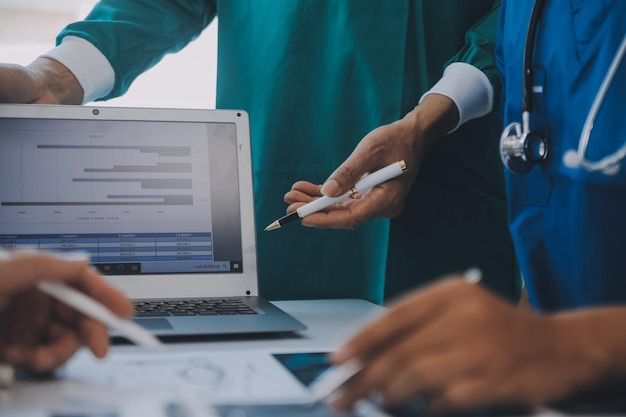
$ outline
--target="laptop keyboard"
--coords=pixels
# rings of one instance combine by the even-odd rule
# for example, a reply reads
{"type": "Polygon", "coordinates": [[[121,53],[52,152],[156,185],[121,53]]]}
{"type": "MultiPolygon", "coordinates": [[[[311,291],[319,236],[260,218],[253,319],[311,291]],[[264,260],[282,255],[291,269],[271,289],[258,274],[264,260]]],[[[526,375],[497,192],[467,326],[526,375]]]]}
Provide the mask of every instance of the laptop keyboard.
{"type": "Polygon", "coordinates": [[[256,311],[237,298],[206,298],[202,299],[182,299],[137,300],[133,301],[137,317],[188,316],[232,315],[244,315],[257,314],[256,311]]]}

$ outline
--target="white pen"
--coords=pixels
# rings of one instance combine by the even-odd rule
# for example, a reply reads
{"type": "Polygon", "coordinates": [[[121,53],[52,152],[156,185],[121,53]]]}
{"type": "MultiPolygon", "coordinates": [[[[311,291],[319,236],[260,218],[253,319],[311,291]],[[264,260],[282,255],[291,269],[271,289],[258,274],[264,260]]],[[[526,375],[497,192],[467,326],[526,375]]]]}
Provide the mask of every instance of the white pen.
{"type": "Polygon", "coordinates": [[[350,197],[359,192],[363,192],[400,175],[406,170],[406,165],[403,159],[387,166],[364,177],[353,186],[349,191],[338,197],[331,197],[323,196],[313,201],[302,206],[295,211],[273,222],[263,230],[270,231],[278,228],[297,219],[304,217],[319,211],[335,203],[350,197]]]}
{"type": "MultiPolygon", "coordinates": [[[[38,284],[39,289],[52,297],[57,299],[83,314],[110,327],[118,331],[126,338],[139,345],[152,348],[163,348],[164,345],[153,335],[142,327],[130,320],[120,318],[113,313],[105,306],[83,293],[75,289],[61,283],[43,281],[38,284]]],[[[61,259],[71,261],[89,261],[90,257],[88,253],[84,252],[54,253],[45,252],[41,252],[45,254],[59,257],[61,259]]],[[[9,251],[4,250],[0,250],[0,260],[8,260],[11,256],[9,251]]]]}
{"type": "Polygon", "coordinates": [[[314,380],[309,387],[313,397],[312,400],[315,402],[319,402],[324,400],[328,397],[363,368],[363,365],[359,360],[353,359],[341,365],[336,366],[332,366],[325,371],[314,380]]]}

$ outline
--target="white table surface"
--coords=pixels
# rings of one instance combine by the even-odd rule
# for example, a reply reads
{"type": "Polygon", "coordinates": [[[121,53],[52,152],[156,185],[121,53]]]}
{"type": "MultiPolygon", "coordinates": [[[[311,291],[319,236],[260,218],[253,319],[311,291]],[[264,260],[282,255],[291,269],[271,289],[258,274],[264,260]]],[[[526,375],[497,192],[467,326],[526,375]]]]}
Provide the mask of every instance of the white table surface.
{"type": "MultiPolygon", "coordinates": [[[[169,341],[167,352],[172,354],[201,352],[230,353],[246,358],[259,352],[287,353],[296,352],[324,352],[333,350],[366,321],[383,312],[384,308],[366,301],[350,299],[346,300],[318,300],[273,302],[280,308],[292,315],[306,325],[307,329],[300,332],[271,335],[235,336],[213,337],[190,341],[188,339],[169,341]]],[[[81,389],[79,381],[65,379],[61,376],[54,379],[34,381],[18,379],[11,390],[0,394],[0,416],[23,417],[54,417],[59,404],[66,398],[81,389]]],[[[111,346],[107,360],[138,354],[148,356],[149,352],[137,346],[124,344],[111,346]]],[[[82,351],[70,362],[70,367],[77,368],[76,364],[91,356],[88,352],[82,351]]],[[[98,366],[86,361],[93,371],[99,372],[98,366]]],[[[93,417],[101,417],[101,414],[94,414],[93,417]]],[[[118,417],[126,417],[126,412],[118,417]]],[[[141,414],[149,412],[143,410],[141,414]]]]}
{"type": "MultiPolygon", "coordinates": [[[[314,352],[331,351],[337,348],[342,342],[367,321],[384,312],[384,308],[362,300],[309,300],[305,301],[287,301],[273,302],[279,307],[295,317],[308,327],[305,331],[270,336],[236,337],[214,337],[209,340],[179,341],[168,343],[168,352],[184,354],[195,352],[208,352],[219,355],[228,352],[245,358],[259,352],[314,352]]],[[[0,392],[0,417],[54,417],[58,416],[105,417],[170,417],[162,413],[162,403],[151,411],[149,408],[158,403],[158,396],[128,407],[124,405],[123,393],[116,392],[122,412],[114,415],[95,412],[91,414],[65,414],[57,412],[54,404],[58,404],[60,398],[66,397],[80,389],[80,381],[69,381],[61,377],[42,381],[29,381],[17,380],[12,389],[7,392],[0,392]]],[[[131,345],[116,345],[111,348],[108,358],[113,358],[136,354],[145,354],[144,349],[131,345]]],[[[548,409],[539,409],[531,417],[561,417],[569,415],[548,409]]],[[[212,417],[203,410],[192,417],[212,417]]],[[[606,413],[604,417],[625,415],[620,413],[606,413]]],[[[87,357],[86,352],[79,352],[79,356],[87,357]]]]}

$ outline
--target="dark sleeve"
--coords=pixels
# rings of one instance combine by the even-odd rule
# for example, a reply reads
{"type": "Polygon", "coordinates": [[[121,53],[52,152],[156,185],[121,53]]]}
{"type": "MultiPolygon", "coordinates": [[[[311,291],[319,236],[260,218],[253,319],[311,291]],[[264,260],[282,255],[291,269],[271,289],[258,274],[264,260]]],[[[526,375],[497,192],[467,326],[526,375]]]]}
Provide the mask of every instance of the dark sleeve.
{"type": "Polygon", "coordinates": [[[498,97],[500,85],[499,77],[495,59],[495,46],[501,0],[495,0],[491,9],[473,26],[466,32],[464,47],[447,63],[458,62],[462,62],[470,64],[481,70],[489,79],[494,88],[494,96],[498,97]]]}
{"type": "Polygon", "coordinates": [[[74,36],[83,38],[91,43],[102,52],[109,61],[115,72],[115,86],[106,99],[124,94],[135,78],[158,62],[165,54],[178,51],[198,36],[216,15],[216,5],[214,0],[100,0],[84,20],[70,24],[57,36],[57,45],[65,36],[74,36]]]}

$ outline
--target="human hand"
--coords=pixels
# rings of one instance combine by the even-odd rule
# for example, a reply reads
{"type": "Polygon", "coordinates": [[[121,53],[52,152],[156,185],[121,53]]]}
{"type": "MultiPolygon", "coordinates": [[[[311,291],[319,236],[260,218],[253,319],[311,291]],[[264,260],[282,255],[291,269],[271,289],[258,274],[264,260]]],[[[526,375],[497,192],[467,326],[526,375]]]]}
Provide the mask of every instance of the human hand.
{"type": "MultiPolygon", "coordinates": [[[[615,362],[603,361],[604,357],[589,329],[601,327],[597,323],[607,324],[607,320],[598,318],[595,325],[584,315],[572,314],[550,316],[535,314],[525,309],[519,309],[499,299],[480,287],[455,278],[450,278],[411,294],[398,302],[385,314],[359,332],[334,354],[333,360],[337,365],[355,358],[366,365],[362,371],[342,387],[332,403],[335,408],[349,408],[359,399],[376,392],[387,406],[396,406],[413,399],[421,399],[431,411],[452,411],[482,407],[535,406],[566,397],[577,389],[597,383],[598,375],[606,375],[608,369],[616,367],[615,362]]],[[[623,351],[623,342],[613,344],[623,351]]]]}
{"type": "Polygon", "coordinates": [[[453,102],[446,97],[433,94],[426,97],[422,103],[400,120],[373,130],[362,139],[353,152],[330,176],[322,186],[305,181],[296,182],[283,199],[289,204],[287,212],[293,212],[303,205],[323,195],[335,197],[345,193],[365,175],[400,160],[405,160],[407,170],[403,175],[372,188],[364,193],[357,193],[354,197],[337,203],[319,212],[309,215],[302,219],[302,225],[323,228],[332,228],[353,229],[374,218],[391,218],[400,214],[419,168],[422,159],[437,140],[445,134],[458,121],[458,113],[453,102]]]}
{"type": "Polygon", "coordinates": [[[64,66],[55,60],[47,58],[39,58],[27,66],[8,64],[0,64],[0,102],[7,103],[42,104],[81,104],[83,97],[83,90],[74,75],[64,66]]]}
{"type": "Polygon", "coordinates": [[[48,371],[57,367],[67,361],[82,344],[87,345],[96,357],[104,357],[108,350],[109,338],[106,326],[84,316],[67,306],[36,289],[37,284],[42,281],[61,282],[70,285],[100,301],[115,313],[123,317],[132,316],[133,308],[129,300],[120,292],[105,282],[103,278],[84,261],[65,261],[53,256],[40,253],[24,253],[14,252],[9,260],[0,261],[0,361],[16,366],[39,372],[48,371]]]}

